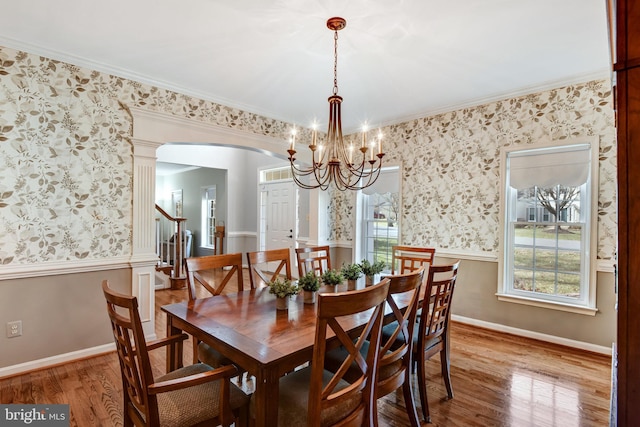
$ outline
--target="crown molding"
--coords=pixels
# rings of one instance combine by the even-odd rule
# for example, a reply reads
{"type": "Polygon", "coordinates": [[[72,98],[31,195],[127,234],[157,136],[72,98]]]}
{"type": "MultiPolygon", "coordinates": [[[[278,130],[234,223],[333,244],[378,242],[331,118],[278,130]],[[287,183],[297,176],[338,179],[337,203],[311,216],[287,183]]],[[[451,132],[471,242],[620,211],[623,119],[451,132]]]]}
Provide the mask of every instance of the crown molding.
{"type": "MultiPolygon", "coordinates": [[[[286,123],[293,123],[288,119],[272,111],[265,111],[246,104],[212,94],[191,89],[162,80],[157,79],[131,70],[69,54],[56,50],[6,37],[0,36],[0,45],[75,65],[138,82],[208,101],[286,123]]],[[[427,110],[381,122],[379,126],[384,127],[398,124],[472,107],[549,90],[574,84],[603,79],[611,81],[612,75],[610,69],[606,68],[593,72],[576,75],[561,79],[548,81],[541,84],[526,86],[514,91],[502,92],[486,97],[474,99],[463,103],[446,105],[439,108],[427,110]]],[[[345,129],[346,136],[359,131],[356,129],[345,129]]]]}
{"type": "Polygon", "coordinates": [[[413,121],[418,119],[425,118],[460,110],[468,108],[472,108],[508,99],[516,98],[572,85],[584,83],[596,80],[607,80],[611,81],[611,72],[608,68],[594,72],[576,75],[566,78],[548,81],[541,84],[525,86],[517,90],[499,93],[486,97],[473,99],[463,103],[452,104],[435,109],[427,110],[381,123],[381,127],[390,126],[413,121]]]}

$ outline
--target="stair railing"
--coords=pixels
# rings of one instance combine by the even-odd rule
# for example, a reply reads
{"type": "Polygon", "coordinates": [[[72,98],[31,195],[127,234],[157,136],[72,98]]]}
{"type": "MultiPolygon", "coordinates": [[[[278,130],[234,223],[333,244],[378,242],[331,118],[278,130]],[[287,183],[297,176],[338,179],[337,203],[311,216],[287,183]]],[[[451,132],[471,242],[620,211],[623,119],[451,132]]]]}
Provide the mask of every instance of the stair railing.
{"type": "Polygon", "coordinates": [[[174,217],[169,214],[157,204],[155,206],[156,211],[159,215],[156,218],[156,252],[158,256],[158,269],[166,272],[170,269],[170,280],[172,289],[178,289],[183,288],[186,284],[186,277],[184,265],[184,260],[186,252],[187,237],[185,231],[187,218],[174,217]]]}

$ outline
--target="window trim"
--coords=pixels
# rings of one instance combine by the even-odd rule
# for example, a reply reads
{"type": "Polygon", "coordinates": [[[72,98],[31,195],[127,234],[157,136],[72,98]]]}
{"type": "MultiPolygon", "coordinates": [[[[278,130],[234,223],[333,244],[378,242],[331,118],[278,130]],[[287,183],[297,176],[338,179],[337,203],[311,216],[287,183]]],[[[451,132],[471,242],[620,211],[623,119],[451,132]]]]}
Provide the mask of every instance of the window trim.
{"type": "Polygon", "coordinates": [[[524,146],[520,145],[502,147],[501,151],[500,180],[500,225],[498,259],[498,279],[496,295],[499,301],[510,302],[588,315],[594,315],[598,310],[596,305],[597,285],[597,254],[598,236],[597,232],[598,212],[599,168],[599,141],[597,137],[579,137],[561,141],[542,141],[538,143],[524,146]],[[508,286],[505,282],[506,252],[511,246],[506,240],[509,224],[506,217],[507,211],[507,190],[506,186],[507,172],[507,155],[513,152],[575,145],[578,144],[590,144],[591,167],[590,174],[590,214],[589,223],[585,224],[585,231],[590,233],[589,244],[587,251],[589,265],[588,270],[589,277],[586,290],[587,298],[586,304],[573,304],[564,302],[512,294],[507,292],[508,286]]]}
{"type": "MultiPolygon", "coordinates": [[[[206,249],[215,250],[215,237],[209,235],[209,206],[208,201],[215,200],[217,205],[217,184],[212,184],[210,185],[201,187],[201,224],[202,230],[200,242],[200,247],[206,249]],[[216,199],[209,199],[208,194],[209,190],[214,190],[216,193],[216,199]],[[209,242],[209,237],[212,237],[213,241],[209,242]]],[[[214,215],[214,231],[215,229],[216,218],[214,215]]]]}
{"type": "MultiPolygon", "coordinates": [[[[353,223],[354,231],[354,239],[353,237],[354,246],[352,262],[357,263],[366,257],[364,225],[365,195],[361,189],[355,193],[355,213],[353,223]]],[[[397,162],[389,162],[382,167],[383,171],[397,169],[398,173],[398,192],[400,211],[397,221],[398,227],[398,245],[402,240],[402,229],[403,213],[402,209],[403,205],[403,167],[402,162],[397,162]]]]}

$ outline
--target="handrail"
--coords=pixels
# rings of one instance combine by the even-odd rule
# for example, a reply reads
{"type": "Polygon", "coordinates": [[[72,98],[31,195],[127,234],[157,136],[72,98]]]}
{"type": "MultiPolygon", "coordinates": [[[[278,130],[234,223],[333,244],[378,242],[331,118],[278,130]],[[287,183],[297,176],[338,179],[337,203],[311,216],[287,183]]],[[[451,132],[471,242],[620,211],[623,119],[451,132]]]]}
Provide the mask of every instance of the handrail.
{"type": "Polygon", "coordinates": [[[163,209],[158,205],[156,203],[155,206],[156,210],[166,218],[169,220],[174,222],[179,221],[186,221],[186,218],[178,217],[174,217],[169,214],[163,209]]]}
{"type": "Polygon", "coordinates": [[[171,228],[175,237],[172,245],[168,238],[166,242],[163,242],[163,228],[157,218],[156,233],[156,249],[158,256],[158,265],[162,267],[166,262],[166,266],[171,266],[171,273],[170,280],[172,289],[178,289],[185,286],[186,280],[186,276],[184,266],[184,261],[186,250],[186,241],[183,232],[183,225],[187,219],[180,217],[173,217],[158,205],[156,203],[155,207],[156,211],[169,221],[174,224],[171,228]]]}

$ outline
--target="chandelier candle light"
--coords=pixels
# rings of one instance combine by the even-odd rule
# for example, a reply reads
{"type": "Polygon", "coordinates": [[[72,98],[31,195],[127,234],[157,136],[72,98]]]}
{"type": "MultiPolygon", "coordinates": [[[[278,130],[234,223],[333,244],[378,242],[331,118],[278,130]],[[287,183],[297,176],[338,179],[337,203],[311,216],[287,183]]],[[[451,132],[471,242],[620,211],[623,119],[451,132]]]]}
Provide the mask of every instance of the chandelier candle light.
{"type": "Polygon", "coordinates": [[[309,189],[319,188],[325,191],[333,181],[338,190],[360,190],[373,184],[379,176],[384,155],[382,148],[382,133],[378,131],[377,139],[367,142],[367,128],[363,127],[361,143],[357,149],[361,154],[356,154],[356,148],[353,143],[347,147],[343,139],[341,120],[341,105],[343,98],[338,95],[337,74],[337,49],[338,31],[343,29],[346,25],[346,20],[339,17],[332,17],[327,22],[327,27],[334,32],[334,77],[333,94],[328,98],[329,106],[329,120],[326,143],[323,145],[322,141],[318,141],[317,131],[314,124],[311,142],[308,146],[312,153],[312,164],[308,168],[295,164],[295,157],[296,129],[292,131],[288,152],[293,176],[296,184],[302,188],[309,189]],[[301,178],[313,175],[308,182],[302,182],[301,178]],[[359,156],[361,160],[357,161],[359,156]]]}

